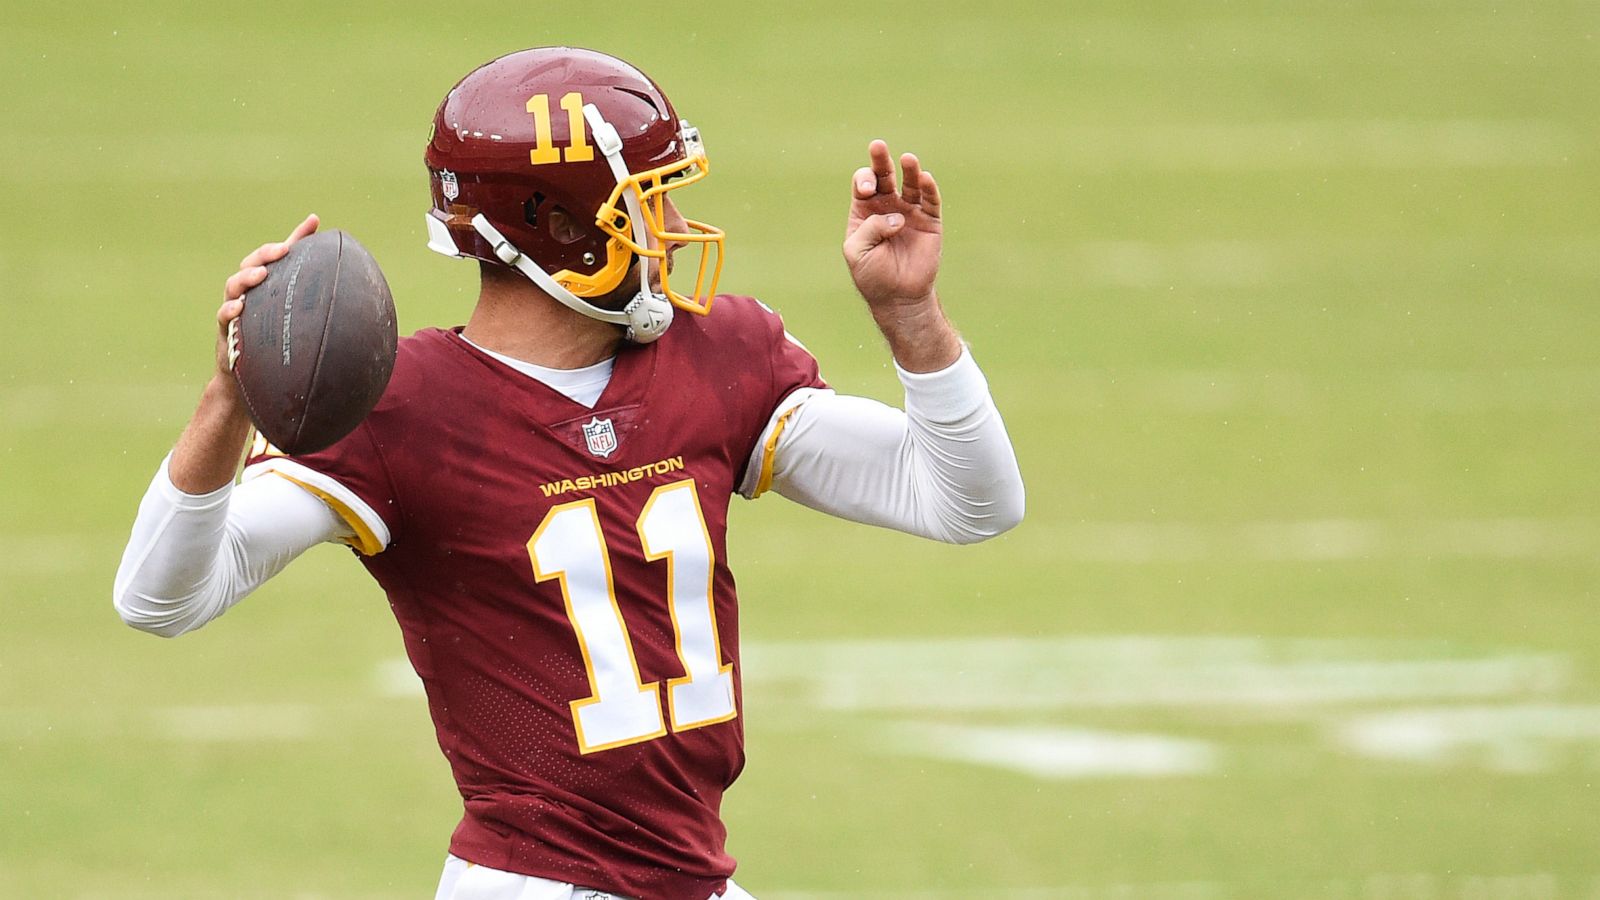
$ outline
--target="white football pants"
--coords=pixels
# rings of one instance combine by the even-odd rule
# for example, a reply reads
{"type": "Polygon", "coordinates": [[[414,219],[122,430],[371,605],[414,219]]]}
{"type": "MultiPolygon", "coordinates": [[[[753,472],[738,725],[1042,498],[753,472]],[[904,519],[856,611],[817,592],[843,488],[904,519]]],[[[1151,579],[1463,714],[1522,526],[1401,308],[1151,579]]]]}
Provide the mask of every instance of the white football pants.
{"type": "MultiPolygon", "coordinates": [[[[451,854],[447,858],[435,900],[631,900],[622,896],[541,878],[512,873],[470,863],[451,854]]],[[[713,895],[706,900],[756,900],[753,896],[729,880],[724,894],[719,898],[713,895]]]]}

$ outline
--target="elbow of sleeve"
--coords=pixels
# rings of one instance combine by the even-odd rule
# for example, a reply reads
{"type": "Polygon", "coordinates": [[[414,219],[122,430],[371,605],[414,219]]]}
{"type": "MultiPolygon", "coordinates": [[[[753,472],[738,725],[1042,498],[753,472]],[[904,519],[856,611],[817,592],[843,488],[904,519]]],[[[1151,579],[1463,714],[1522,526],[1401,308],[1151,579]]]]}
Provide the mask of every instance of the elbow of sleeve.
{"type": "Polygon", "coordinates": [[[1011,530],[1022,522],[1025,512],[1025,493],[1020,478],[1006,486],[988,505],[981,516],[963,524],[964,526],[950,531],[946,539],[949,543],[964,544],[975,544],[991,539],[1011,530]]]}
{"type": "Polygon", "coordinates": [[[1022,483],[1018,480],[1004,503],[998,504],[994,523],[995,529],[993,537],[1008,531],[1018,526],[1024,518],[1026,505],[1025,492],[1022,483]]]}
{"type": "Polygon", "coordinates": [[[139,598],[127,591],[119,589],[114,592],[113,605],[121,620],[130,627],[142,632],[165,638],[175,638],[199,626],[191,616],[185,615],[183,610],[159,610],[159,604],[144,598],[139,598]]]}
{"type": "Polygon", "coordinates": [[[1022,493],[1022,485],[1020,481],[1013,490],[1007,490],[981,506],[981,510],[972,508],[945,521],[925,534],[936,540],[949,544],[976,544],[999,536],[1022,524],[1022,512],[1026,511],[1027,504],[1022,493]]]}

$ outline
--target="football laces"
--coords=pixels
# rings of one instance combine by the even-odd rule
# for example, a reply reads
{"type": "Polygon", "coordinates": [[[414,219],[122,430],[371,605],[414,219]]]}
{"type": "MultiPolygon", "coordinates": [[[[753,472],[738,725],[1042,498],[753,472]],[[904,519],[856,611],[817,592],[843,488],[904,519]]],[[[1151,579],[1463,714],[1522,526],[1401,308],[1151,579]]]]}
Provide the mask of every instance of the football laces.
{"type": "Polygon", "coordinates": [[[229,321],[227,332],[227,342],[228,366],[230,371],[234,370],[240,355],[239,319],[237,317],[229,321]]]}

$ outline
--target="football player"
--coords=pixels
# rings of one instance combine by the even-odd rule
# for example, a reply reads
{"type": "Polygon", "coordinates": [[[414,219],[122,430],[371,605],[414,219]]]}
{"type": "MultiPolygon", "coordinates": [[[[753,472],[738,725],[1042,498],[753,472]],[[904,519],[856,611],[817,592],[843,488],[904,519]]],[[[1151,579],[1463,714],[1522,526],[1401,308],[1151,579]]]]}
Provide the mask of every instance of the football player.
{"type": "MultiPolygon", "coordinates": [[[[730,498],[774,492],[828,513],[956,544],[984,540],[1021,520],[1025,493],[1011,445],[979,368],[942,311],[935,289],[941,243],[940,188],[911,153],[895,162],[881,140],[852,179],[844,261],[892,353],[905,393],[905,411],[830,391],[811,355],[758,300],[716,294],[724,233],[678,214],[677,193],[709,173],[701,138],[651,79],[626,62],[587,49],[539,48],[506,55],[467,74],[439,105],[425,155],[431,179],[430,248],[479,263],[481,293],[465,327],[423,330],[404,340],[384,398],[358,429],[325,451],[289,457],[256,440],[239,485],[232,483],[250,425],[219,338],[216,368],[196,412],[144,495],[115,583],[115,607],[130,626],[171,637],[205,625],[319,542],[348,543],[388,596],[465,805],[436,895],[443,900],[583,896],[689,900],[748,896],[734,884],[718,807],[744,763],[737,602],[724,539],[730,498]]],[[[284,242],[260,246],[227,281],[218,320],[224,333],[267,266],[319,224],[309,216],[284,242]]]]}

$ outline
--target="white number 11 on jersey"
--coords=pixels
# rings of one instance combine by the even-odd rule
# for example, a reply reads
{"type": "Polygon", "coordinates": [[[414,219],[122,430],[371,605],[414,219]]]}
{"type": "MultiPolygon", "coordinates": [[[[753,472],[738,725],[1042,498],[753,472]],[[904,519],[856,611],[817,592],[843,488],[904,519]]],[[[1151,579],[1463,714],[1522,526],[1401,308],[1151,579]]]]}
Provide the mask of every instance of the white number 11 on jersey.
{"type": "MultiPolygon", "coordinates": [[[[592,695],[570,702],[580,751],[585,754],[657,738],[668,733],[661,713],[659,682],[643,683],[616,595],[609,554],[593,498],[557,505],[549,511],[527,544],[537,582],[557,579],[585,664],[592,695]]],[[[683,731],[730,720],[736,716],[731,665],[723,665],[712,597],[714,551],[692,479],[657,487],[646,503],[635,525],[647,560],[667,562],[667,604],[674,627],[677,654],[686,675],[668,680],[667,699],[672,731],[683,731]]]]}

